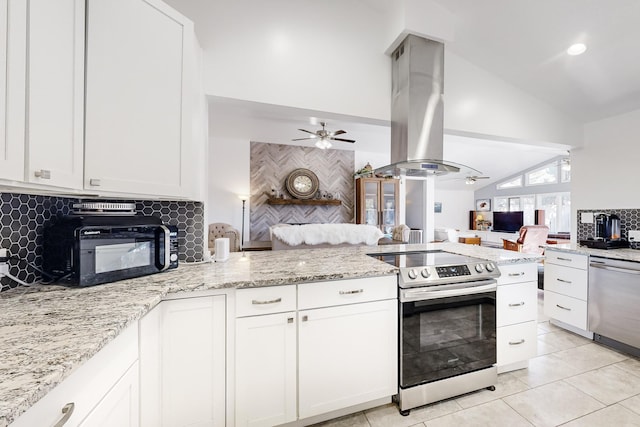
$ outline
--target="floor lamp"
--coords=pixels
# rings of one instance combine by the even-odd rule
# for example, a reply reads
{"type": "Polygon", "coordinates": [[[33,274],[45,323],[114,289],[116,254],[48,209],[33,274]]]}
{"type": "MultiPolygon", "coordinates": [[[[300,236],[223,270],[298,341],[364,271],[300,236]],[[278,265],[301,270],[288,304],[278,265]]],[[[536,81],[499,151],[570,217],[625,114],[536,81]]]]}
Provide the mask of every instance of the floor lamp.
{"type": "Polygon", "coordinates": [[[242,220],[241,237],[240,248],[243,253],[244,251],[244,236],[245,220],[245,216],[246,202],[249,198],[249,196],[247,195],[241,195],[237,196],[242,200],[242,220]]]}

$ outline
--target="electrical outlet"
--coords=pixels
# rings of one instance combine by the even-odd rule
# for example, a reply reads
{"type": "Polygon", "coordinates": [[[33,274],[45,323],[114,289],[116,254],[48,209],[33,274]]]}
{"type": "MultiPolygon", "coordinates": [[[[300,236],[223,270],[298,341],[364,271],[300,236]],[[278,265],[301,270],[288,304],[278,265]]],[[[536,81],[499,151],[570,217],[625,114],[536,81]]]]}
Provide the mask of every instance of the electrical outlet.
{"type": "Polygon", "coordinates": [[[628,240],[631,242],[640,242],[640,230],[632,230],[628,231],[628,240]]]}
{"type": "Polygon", "coordinates": [[[583,224],[592,224],[594,221],[594,216],[593,212],[582,212],[580,218],[580,222],[583,224]]]}

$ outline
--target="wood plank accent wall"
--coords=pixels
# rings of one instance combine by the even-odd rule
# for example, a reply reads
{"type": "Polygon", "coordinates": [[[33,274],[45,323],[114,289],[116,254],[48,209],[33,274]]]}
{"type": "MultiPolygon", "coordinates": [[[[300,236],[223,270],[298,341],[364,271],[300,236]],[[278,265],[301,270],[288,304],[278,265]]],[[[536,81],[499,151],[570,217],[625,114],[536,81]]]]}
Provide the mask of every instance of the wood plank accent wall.
{"type": "Polygon", "coordinates": [[[250,142],[250,175],[251,195],[249,215],[249,240],[269,240],[269,226],[280,223],[352,223],[354,218],[354,151],[332,149],[322,150],[317,148],[257,142],[250,142]],[[298,168],[306,168],[312,171],[318,176],[320,192],[324,193],[339,194],[342,202],[341,206],[291,205],[269,205],[267,201],[273,187],[288,198],[292,198],[286,190],[285,181],[289,173],[298,168]]]}

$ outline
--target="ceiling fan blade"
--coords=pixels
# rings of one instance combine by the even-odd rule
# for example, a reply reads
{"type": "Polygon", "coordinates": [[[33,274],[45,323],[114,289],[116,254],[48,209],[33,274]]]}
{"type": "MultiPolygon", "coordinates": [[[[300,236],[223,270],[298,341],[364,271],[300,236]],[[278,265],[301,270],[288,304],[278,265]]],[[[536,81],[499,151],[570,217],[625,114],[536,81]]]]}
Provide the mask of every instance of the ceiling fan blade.
{"type": "Polygon", "coordinates": [[[330,138],[330,139],[338,141],[353,143],[357,142],[355,140],[339,138],[330,138]]]}
{"type": "Polygon", "coordinates": [[[316,135],[316,132],[309,131],[304,129],[299,129],[297,130],[301,131],[314,135],[316,135]]]}
{"type": "Polygon", "coordinates": [[[335,136],[347,133],[346,131],[342,130],[338,130],[334,132],[332,132],[332,135],[335,136]]]}
{"type": "Polygon", "coordinates": [[[306,138],[302,138],[292,139],[292,141],[308,140],[315,139],[317,138],[312,137],[308,137],[306,138]]]}

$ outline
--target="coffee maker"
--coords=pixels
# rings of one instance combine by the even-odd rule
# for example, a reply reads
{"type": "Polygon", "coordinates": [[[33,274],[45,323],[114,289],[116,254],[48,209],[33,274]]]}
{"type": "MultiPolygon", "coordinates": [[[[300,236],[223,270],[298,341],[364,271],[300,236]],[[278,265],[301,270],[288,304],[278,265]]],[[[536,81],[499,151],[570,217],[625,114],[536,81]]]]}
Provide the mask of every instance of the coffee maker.
{"type": "Polygon", "coordinates": [[[629,247],[629,243],[625,240],[621,238],[621,232],[620,219],[616,214],[596,213],[594,215],[594,235],[585,240],[580,240],[580,245],[592,248],[603,249],[625,248],[629,247]]]}
{"type": "Polygon", "coordinates": [[[621,238],[620,227],[620,219],[617,215],[613,214],[598,213],[594,215],[594,222],[595,226],[594,233],[594,238],[597,240],[602,240],[606,241],[611,240],[618,240],[621,238]]]}

